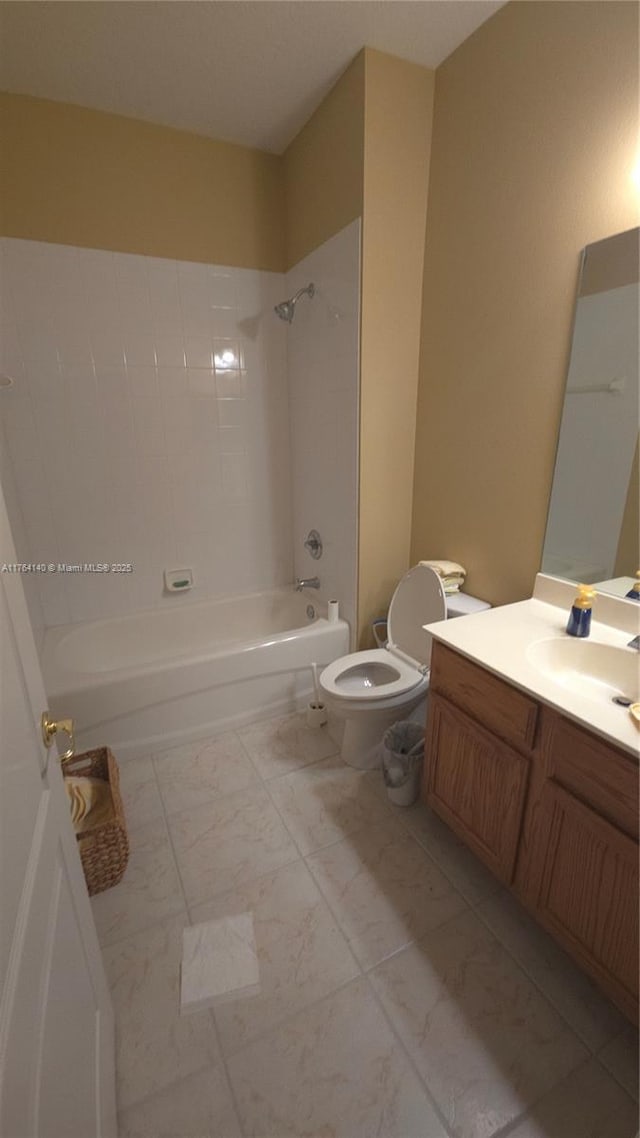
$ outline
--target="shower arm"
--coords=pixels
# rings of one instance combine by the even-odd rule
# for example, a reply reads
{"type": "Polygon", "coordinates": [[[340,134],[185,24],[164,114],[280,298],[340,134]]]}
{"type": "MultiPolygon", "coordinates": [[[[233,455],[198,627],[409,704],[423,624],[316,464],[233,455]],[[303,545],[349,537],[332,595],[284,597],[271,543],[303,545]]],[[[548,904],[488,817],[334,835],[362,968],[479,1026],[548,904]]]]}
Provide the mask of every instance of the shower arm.
{"type": "Polygon", "coordinates": [[[312,299],[315,293],[315,287],[313,283],[306,286],[299,289],[296,293],[291,299],[291,303],[295,304],[301,296],[305,294],[311,299],[312,299]]]}

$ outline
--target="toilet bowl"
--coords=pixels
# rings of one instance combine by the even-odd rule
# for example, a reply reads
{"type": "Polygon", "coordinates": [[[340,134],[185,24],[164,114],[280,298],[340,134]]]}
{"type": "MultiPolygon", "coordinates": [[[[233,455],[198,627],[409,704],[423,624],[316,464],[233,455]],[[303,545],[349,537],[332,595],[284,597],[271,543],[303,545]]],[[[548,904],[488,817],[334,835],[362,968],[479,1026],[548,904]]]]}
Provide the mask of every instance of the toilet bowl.
{"type": "Polygon", "coordinates": [[[388,640],[386,647],[352,653],[333,661],[320,674],[320,686],[330,711],[345,722],[341,754],[345,762],[360,769],[369,769],[380,764],[379,743],[386,728],[410,715],[425,698],[429,684],[429,670],[432,641],[422,625],[490,606],[461,593],[446,598],[440,577],[430,567],[420,564],[410,570],[397,585],[390,606],[387,620],[388,640]]]}

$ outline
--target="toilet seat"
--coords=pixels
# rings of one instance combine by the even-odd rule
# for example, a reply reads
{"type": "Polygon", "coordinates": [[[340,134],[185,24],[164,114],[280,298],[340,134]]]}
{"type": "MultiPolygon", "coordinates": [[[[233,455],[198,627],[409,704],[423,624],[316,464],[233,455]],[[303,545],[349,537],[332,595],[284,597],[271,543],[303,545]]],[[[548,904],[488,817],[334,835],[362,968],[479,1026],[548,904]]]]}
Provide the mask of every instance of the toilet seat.
{"type": "Polygon", "coordinates": [[[390,605],[387,624],[389,640],[386,648],[355,652],[337,659],[322,671],[319,681],[323,690],[339,704],[347,705],[352,711],[390,707],[403,703],[403,697],[418,697],[428,688],[432,638],[423,630],[423,625],[446,618],[446,599],[440,578],[432,569],[419,564],[409,571],[397,585],[390,605]]]}
{"type": "Polygon", "coordinates": [[[349,654],[334,661],[325,668],[321,675],[322,686],[331,696],[348,701],[374,702],[406,692],[419,685],[426,677],[414,666],[386,649],[373,649],[349,654]],[[384,677],[388,670],[389,678],[384,677]]]}

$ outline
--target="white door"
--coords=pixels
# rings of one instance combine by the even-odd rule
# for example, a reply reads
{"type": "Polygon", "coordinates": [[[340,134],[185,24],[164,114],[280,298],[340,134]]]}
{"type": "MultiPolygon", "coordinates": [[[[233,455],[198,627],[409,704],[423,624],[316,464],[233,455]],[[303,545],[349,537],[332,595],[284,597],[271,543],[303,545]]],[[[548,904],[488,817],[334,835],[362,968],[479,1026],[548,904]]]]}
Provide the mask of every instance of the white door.
{"type": "MultiPolygon", "coordinates": [[[[40,717],[47,704],[20,576],[2,571],[0,583],[0,1138],[112,1138],[116,1135],[113,1012],[55,746],[46,751],[40,732],[40,717]]],[[[0,563],[15,563],[16,559],[3,497],[0,489],[0,563]]]]}

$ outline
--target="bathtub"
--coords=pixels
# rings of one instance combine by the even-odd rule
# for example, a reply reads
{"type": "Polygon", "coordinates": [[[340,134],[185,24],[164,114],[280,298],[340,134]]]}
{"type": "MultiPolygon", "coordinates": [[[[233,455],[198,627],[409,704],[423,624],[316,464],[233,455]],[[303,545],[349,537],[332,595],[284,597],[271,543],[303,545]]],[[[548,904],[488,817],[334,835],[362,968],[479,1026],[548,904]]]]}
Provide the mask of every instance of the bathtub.
{"type": "Polygon", "coordinates": [[[349,625],[343,620],[329,623],[316,599],[288,588],[205,603],[190,603],[108,620],[49,628],[45,634],[41,662],[51,713],[75,719],[78,749],[107,744],[121,757],[131,757],[156,748],[176,745],[259,718],[286,712],[306,704],[312,691],[311,662],[323,666],[349,651],[349,625]],[[311,604],[314,614],[306,614],[311,604]]]}

